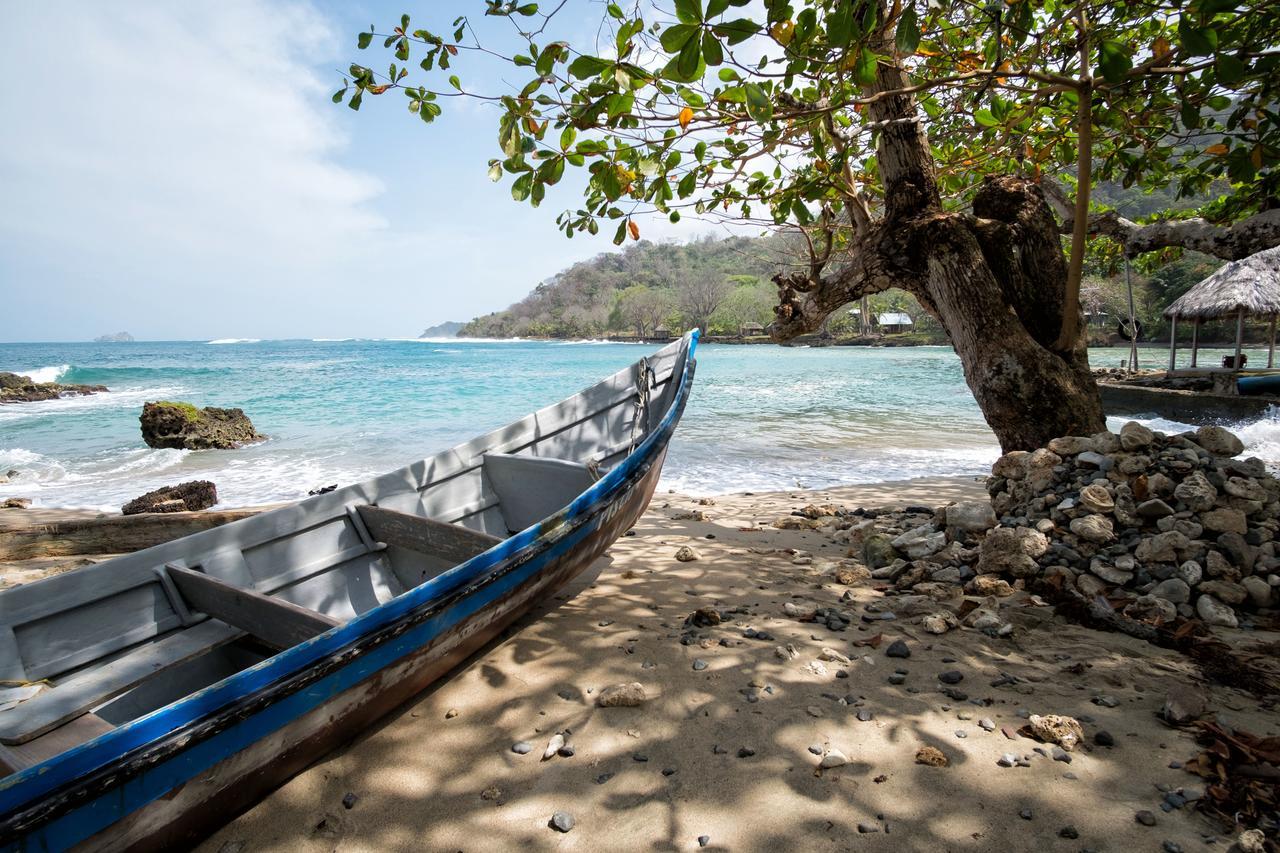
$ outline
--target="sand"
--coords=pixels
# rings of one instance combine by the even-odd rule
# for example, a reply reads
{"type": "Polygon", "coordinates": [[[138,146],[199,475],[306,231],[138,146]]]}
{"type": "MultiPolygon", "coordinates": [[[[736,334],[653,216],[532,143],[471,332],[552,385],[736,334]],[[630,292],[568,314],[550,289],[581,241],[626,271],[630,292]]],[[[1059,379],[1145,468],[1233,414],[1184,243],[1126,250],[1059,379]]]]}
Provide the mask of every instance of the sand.
{"type": "Polygon", "coordinates": [[[863,612],[863,604],[892,604],[867,584],[847,588],[831,578],[830,565],[844,550],[816,533],[757,527],[813,501],[862,506],[942,503],[985,495],[978,481],[949,479],[809,492],[730,496],[707,506],[682,496],[660,493],[635,529],[592,569],[448,678],[347,748],[322,759],[206,841],[200,849],[224,853],[265,850],[698,850],[701,836],[712,850],[1159,850],[1165,841],[1202,850],[1204,835],[1219,835],[1218,850],[1228,847],[1221,828],[1187,808],[1165,814],[1160,787],[1202,787],[1198,778],[1170,765],[1194,755],[1193,738],[1157,719],[1169,686],[1198,685],[1234,724],[1260,734],[1277,734],[1278,719],[1245,692],[1204,685],[1189,659],[1126,637],[1095,632],[1056,619],[1047,607],[1013,607],[1014,635],[1000,640],[966,628],[929,636],[913,617],[855,625],[840,634],[783,615],[784,601],[863,612]],[[1048,758],[1050,747],[1011,733],[1026,722],[1018,712],[1081,717],[1088,745],[1073,751],[1070,764],[1048,758]],[[680,644],[682,622],[696,607],[743,608],[734,621],[703,629],[708,647],[680,644]],[[594,695],[607,685],[641,681],[650,699],[637,708],[597,708],[594,695]],[[959,686],[979,705],[939,694],[939,672],[963,672],[959,686]],[[820,772],[810,746],[842,751],[850,763],[820,772]],[[539,760],[550,737],[564,730],[575,755],[539,760]],[[915,763],[921,746],[934,746],[950,760],[945,768],[915,763]],[[547,824],[558,810],[573,815],[574,829],[561,834],[547,824]],[[909,660],[888,659],[885,648],[896,638],[909,643],[909,660]],[[998,767],[1004,752],[1030,757],[1030,767],[998,767]],[[697,561],[680,563],[673,556],[685,544],[699,552],[697,561]],[[1099,728],[1115,736],[1112,749],[1091,745],[1099,728]],[[818,660],[825,647],[851,658],[850,664],[818,660]],[[743,638],[747,626],[772,633],[773,642],[743,638]],[[786,548],[811,551],[813,563],[799,566],[786,548]],[[910,672],[900,687],[886,680],[897,666],[910,672]],[[774,649],[791,643],[800,654],[781,660],[774,649]],[[1134,819],[1140,809],[1156,816],[1150,828],[1134,819]],[[534,751],[518,756],[510,747],[526,739],[534,751]],[[1018,676],[1014,684],[990,686],[1003,674],[1018,676]],[[1119,700],[1115,708],[1092,703],[1103,695],[1119,700]],[[1070,824],[1078,839],[1059,836],[1070,824]],[[880,647],[862,645],[880,633],[880,647]],[[708,519],[679,518],[697,510],[708,519]]]}

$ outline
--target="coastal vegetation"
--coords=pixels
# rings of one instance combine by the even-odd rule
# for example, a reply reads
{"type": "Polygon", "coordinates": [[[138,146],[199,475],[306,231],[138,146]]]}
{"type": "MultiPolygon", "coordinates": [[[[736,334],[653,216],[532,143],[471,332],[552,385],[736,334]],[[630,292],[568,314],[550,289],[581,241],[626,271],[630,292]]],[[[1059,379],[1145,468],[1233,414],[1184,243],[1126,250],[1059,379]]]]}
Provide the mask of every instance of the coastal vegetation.
{"type": "Polygon", "coordinates": [[[616,244],[641,238],[638,214],[655,211],[678,221],[685,212],[789,228],[805,246],[802,256],[773,274],[779,297],[771,333],[781,341],[815,330],[847,303],[897,287],[910,293],[941,323],[962,361],[967,383],[1005,450],[1040,447],[1053,436],[1095,433],[1105,424],[1089,363],[1080,294],[1090,234],[1114,240],[1126,257],[1185,247],[1232,260],[1280,243],[1276,164],[1280,159],[1280,115],[1274,107],[1280,80],[1280,13],[1273,4],[1227,0],[1160,1],[1144,4],[1039,0],[993,6],[872,0],[767,0],[758,20],[742,0],[676,0],[673,18],[660,9],[608,4],[601,25],[604,42],[575,44],[550,37],[557,7],[488,0],[484,14],[515,26],[514,50],[490,46],[465,14],[440,31],[413,27],[407,14],[394,27],[358,35],[358,48],[378,42],[395,55],[387,73],[356,63],[334,99],[358,110],[364,98],[398,90],[417,117],[430,124],[448,97],[483,97],[501,106],[493,179],[509,176],[514,200],[539,205],[570,167],[587,170],[583,205],[559,215],[565,235],[611,228],[616,244]],[[1224,182],[1227,190],[1201,209],[1143,225],[1092,204],[1091,190],[1100,179],[1187,197],[1224,182]],[[491,94],[468,88],[451,63],[493,57],[527,75],[524,87],[491,94]]]}

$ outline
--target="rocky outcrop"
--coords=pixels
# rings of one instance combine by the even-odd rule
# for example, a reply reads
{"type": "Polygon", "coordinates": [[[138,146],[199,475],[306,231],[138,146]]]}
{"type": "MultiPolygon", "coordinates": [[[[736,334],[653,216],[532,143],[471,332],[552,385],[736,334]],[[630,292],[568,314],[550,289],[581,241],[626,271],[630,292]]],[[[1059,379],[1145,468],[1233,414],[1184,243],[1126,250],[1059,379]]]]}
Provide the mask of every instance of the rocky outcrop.
{"type": "Polygon", "coordinates": [[[140,419],[142,435],[148,447],[199,450],[208,449],[233,449],[249,443],[265,440],[266,436],[257,433],[251,421],[239,407],[229,409],[210,407],[199,409],[186,402],[145,402],[140,419]]]}
{"type": "Polygon", "coordinates": [[[143,513],[161,513],[204,510],[215,505],[218,500],[215,484],[209,481],[190,481],[173,486],[163,487],[145,494],[132,500],[121,508],[122,515],[131,515],[143,513]]]}
{"type": "Polygon", "coordinates": [[[102,335],[94,339],[94,343],[115,343],[134,342],[134,337],[126,331],[123,331],[114,333],[102,335]]]}
{"type": "Polygon", "coordinates": [[[99,385],[65,385],[57,383],[36,383],[30,377],[6,372],[0,372],[0,404],[11,403],[33,402],[86,395],[108,391],[107,387],[99,385]]]}

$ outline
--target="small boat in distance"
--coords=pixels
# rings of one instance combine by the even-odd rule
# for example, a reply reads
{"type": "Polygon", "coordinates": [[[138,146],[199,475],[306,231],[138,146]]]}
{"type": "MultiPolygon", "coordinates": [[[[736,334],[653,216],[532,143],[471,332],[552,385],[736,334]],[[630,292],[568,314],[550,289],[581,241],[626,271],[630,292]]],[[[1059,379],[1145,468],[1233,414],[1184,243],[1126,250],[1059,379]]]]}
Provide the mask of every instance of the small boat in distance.
{"type": "Polygon", "coordinates": [[[697,331],[590,388],[493,432],[381,477],[125,556],[0,592],[0,775],[0,850],[151,849],[191,844],[454,668],[532,606],[596,560],[643,512],[655,489],[668,444],[691,390],[697,331]]]}

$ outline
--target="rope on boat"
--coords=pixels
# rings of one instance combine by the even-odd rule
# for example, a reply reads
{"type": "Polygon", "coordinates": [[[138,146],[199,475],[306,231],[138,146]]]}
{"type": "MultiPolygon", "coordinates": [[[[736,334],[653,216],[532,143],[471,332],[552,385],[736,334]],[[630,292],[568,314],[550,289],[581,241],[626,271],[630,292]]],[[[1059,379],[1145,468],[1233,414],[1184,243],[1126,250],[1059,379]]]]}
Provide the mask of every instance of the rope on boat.
{"type": "MultiPolygon", "coordinates": [[[[637,398],[635,404],[635,414],[632,422],[628,454],[632,453],[638,444],[637,438],[638,429],[643,421],[647,421],[651,386],[656,385],[656,373],[650,365],[647,357],[641,357],[637,364],[637,372],[635,380],[637,398]]],[[[641,429],[640,436],[644,435],[641,429]]]]}

